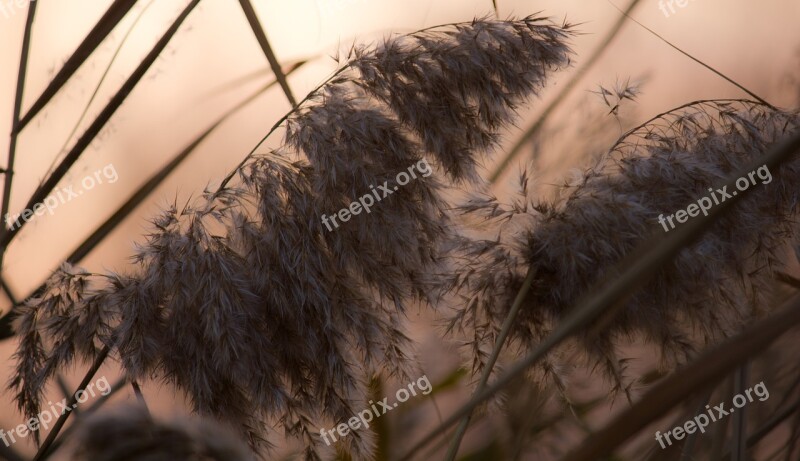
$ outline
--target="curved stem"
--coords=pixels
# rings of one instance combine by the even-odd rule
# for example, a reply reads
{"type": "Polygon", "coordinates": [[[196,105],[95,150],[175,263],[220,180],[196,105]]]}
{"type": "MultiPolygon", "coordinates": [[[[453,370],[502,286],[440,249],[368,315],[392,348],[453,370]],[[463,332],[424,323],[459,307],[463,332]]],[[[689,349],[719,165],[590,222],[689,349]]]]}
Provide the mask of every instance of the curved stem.
{"type": "MultiPolygon", "coordinates": [[[[482,371],[479,383],[473,395],[481,392],[485,389],[494,366],[499,357],[501,351],[508,336],[519,311],[523,301],[528,292],[536,273],[535,269],[529,267],[521,288],[518,292],[509,313],[505,319],[495,343],[491,356],[482,371]]],[[[461,421],[458,427],[454,438],[444,459],[450,461],[454,460],[458,451],[461,442],[465,434],[472,416],[472,409],[467,414],[461,421]]]]}
{"type": "Polygon", "coordinates": [[[640,0],[632,0],[621,17],[617,21],[600,44],[582,67],[578,68],[572,76],[550,103],[542,112],[536,120],[517,141],[511,149],[495,168],[489,179],[489,183],[495,183],[530,139],[541,129],[547,119],[566,98],[580,81],[596,63],[606,50],[625,24],[628,15],[640,2],[640,0]]]}

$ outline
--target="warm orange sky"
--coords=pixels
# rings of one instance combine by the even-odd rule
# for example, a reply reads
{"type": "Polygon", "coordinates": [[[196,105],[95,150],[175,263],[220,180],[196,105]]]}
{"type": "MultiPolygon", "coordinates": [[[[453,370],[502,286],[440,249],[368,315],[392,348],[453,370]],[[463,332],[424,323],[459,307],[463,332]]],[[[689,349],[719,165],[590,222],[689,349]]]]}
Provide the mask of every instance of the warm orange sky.
{"type": "MultiPolygon", "coordinates": [[[[18,297],[24,297],[100,223],[140,185],[225,110],[268,79],[267,74],[230,88],[223,85],[267,66],[236,0],[205,0],[192,15],[165,53],[113,118],[105,136],[90,147],[61,186],[69,186],[111,163],[120,177],[115,183],[101,185],[47,215],[33,219],[7,251],[2,272],[18,297]]],[[[669,39],[779,106],[791,103],[778,85],[790,69],[798,70],[800,1],[694,0],[665,17],[655,0],[645,0],[633,16],[669,39]]],[[[301,97],[335,68],[331,56],[339,43],[345,49],[354,41],[371,41],[390,31],[405,32],[437,24],[467,20],[492,12],[492,0],[314,0],[254,1],[276,54],[282,62],[317,56],[312,63],[289,79],[295,94],[301,97]]],[[[147,218],[176,196],[185,198],[218,180],[237,164],[290,105],[276,87],[227,122],[119,228],[83,264],[93,271],[123,267],[134,243],[147,231],[147,218]]],[[[574,93],[577,99],[600,83],[609,85],[619,78],[649,76],[637,108],[642,119],[694,99],[744,97],[740,91],[629,22],[603,58],[574,93]]],[[[18,214],[68,136],[126,30],[147,3],[142,0],[75,78],[27,128],[19,140],[11,211],[18,214]]],[[[26,109],[109,4],[110,0],[39,0],[25,99],[26,109]]],[[[498,0],[501,16],[521,16],[536,12],[579,23],[582,34],[575,39],[576,64],[582,63],[619,14],[607,0],[498,0]]],[[[92,119],[187,0],[155,0],[125,43],[87,116],[92,119]]],[[[9,132],[26,5],[23,0],[0,0],[0,69],[0,133],[9,132]]],[[[6,164],[8,140],[0,139],[0,167],[6,164]]],[[[0,362],[6,362],[12,350],[7,343],[0,348],[0,362]]],[[[8,427],[13,419],[0,410],[0,427],[8,427]]],[[[554,76],[553,89],[565,82],[566,73],[554,76]]],[[[525,115],[533,115],[540,104],[535,101],[525,115]]],[[[5,406],[9,396],[0,394],[0,408],[5,406]]],[[[0,382],[6,382],[6,369],[0,370],[0,382]]]]}

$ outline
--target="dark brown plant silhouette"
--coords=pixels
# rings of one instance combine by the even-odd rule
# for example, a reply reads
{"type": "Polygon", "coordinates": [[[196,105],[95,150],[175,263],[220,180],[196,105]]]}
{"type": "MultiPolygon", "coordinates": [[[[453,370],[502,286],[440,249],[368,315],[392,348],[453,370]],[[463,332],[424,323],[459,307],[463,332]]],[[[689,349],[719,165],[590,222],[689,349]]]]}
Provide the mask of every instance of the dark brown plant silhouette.
{"type": "MultiPolygon", "coordinates": [[[[367,405],[367,380],[384,371],[408,379],[414,366],[402,324],[405,304],[427,300],[440,265],[440,248],[451,238],[440,190],[447,181],[476,180],[475,165],[496,143],[498,132],[512,121],[514,109],[543,87],[546,73],[568,65],[570,25],[556,25],[534,16],[512,21],[476,20],[387,39],[375,49],[358,48],[335,76],[307,97],[286,119],[286,143],[278,151],[251,157],[239,168],[240,186],[224,185],[186,206],[175,205],[153,220],[153,230],[134,258],[136,270],[129,274],[94,275],[65,265],[53,275],[40,295],[29,300],[15,323],[20,340],[17,371],[11,383],[21,410],[30,417],[38,412],[45,383],[75,359],[97,363],[112,353],[132,381],[162,380],[186,392],[196,411],[236,427],[257,452],[267,443],[268,428],[276,423],[307,446],[306,459],[320,459],[315,431],[322,420],[343,421],[367,405]],[[424,157],[429,156],[446,176],[420,178],[385,199],[368,216],[328,233],[319,217],[332,213],[424,157]]],[[[359,431],[344,440],[344,449],[358,459],[369,459],[373,450],[371,431],[359,431]]]]}
{"type": "MultiPolygon", "coordinates": [[[[465,235],[445,289],[457,295],[458,305],[449,327],[463,329],[470,335],[474,369],[482,368],[486,351],[491,349],[530,268],[533,274],[532,284],[509,337],[513,345],[524,350],[534,348],[569,311],[594,283],[609,276],[619,262],[652,234],[666,235],[658,220],[660,214],[669,215],[709,194],[710,187],[721,187],[730,175],[762,156],[769,147],[797,129],[798,115],[747,101],[700,101],[661,115],[625,135],[604,157],[573,182],[564,185],[554,200],[538,200],[530,195],[527,174],[521,174],[518,197],[508,205],[493,197],[476,196],[460,208],[469,224],[477,224],[484,233],[465,235]]],[[[713,343],[738,331],[745,323],[762,315],[777,272],[787,263],[787,245],[798,237],[796,222],[800,198],[794,185],[800,178],[800,164],[794,159],[771,173],[769,181],[752,187],[756,190],[693,245],[686,248],[651,281],[626,302],[623,310],[603,329],[588,331],[581,346],[594,364],[604,369],[618,389],[626,389],[633,383],[624,377],[624,362],[617,354],[616,344],[640,334],[661,350],[663,366],[668,370],[692,357],[697,346],[713,343]]],[[[545,372],[556,373],[559,367],[544,361],[545,372]]]]}

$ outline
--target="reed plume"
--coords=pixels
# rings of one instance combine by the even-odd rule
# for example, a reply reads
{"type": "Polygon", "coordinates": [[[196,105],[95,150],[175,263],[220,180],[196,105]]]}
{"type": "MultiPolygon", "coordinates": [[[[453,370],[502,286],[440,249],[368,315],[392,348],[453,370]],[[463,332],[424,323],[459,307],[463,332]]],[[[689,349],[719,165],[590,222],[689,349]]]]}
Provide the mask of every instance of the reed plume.
{"type": "MultiPolygon", "coordinates": [[[[441,265],[440,248],[452,239],[440,190],[448,184],[477,179],[476,166],[496,143],[500,130],[512,122],[515,109],[542,88],[547,73],[569,64],[571,25],[557,25],[533,16],[513,21],[477,20],[390,38],[374,48],[355,47],[348,63],[329,81],[307,97],[287,118],[285,144],[276,151],[252,157],[238,170],[241,185],[221,187],[184,206],[172,205],[152,221],[153,229],[134,257],[135,268],[129,273],[96,276],[65,265],[52,276],[41,296],[31,299],[16,321],[21,340],[17,356],[17,374],[11,383],[20,409],[30,417],[39,410],[42,389],[52,375],[75,358],[91,361],[103,346],[113,350],[129,378],[140,382],[155,378],[173,385],[188,394],[195,411],[235,427],[257,453],[267,444],[268,426],[277,425],[306,445],[305,459],[321,459],[316,430],[327,421],[342,422],[367,405],[367,381],[381,371],[408,379],[413,371],[410,342],[404,333],[403,314],[407,303],[427,300],[441,265]],[[332,214],[412,164],[429,157],[445,175],[419,178],[385,199],[372,212],[329,233],[320,222],[321,214],[332,214]]],[[[356,431],[344,440],[342,448],[358,459],[371,459],[374,445],[370,431],[356,431]]]]}
{"type": "MultiPolygon", "coordinates": [[[[536,273],[510,337],[513,347],[525,350],[534,347],[587,291],[590,286],[611,273],[617,263],[650,235],[666,235],[657,217],[672,214],[709,193],[708,188],[722,185],[731,174],[763,155],[772,144],[798,129],[798,115],[747,101],[701,101],[664,114],[625,135],[600,161],[560,187],[558,196],[551,200],[537,200],[530,195],[527,173],[520,175],[519,194],[510,205],[494,197],[478,196],[459,207],[465,219],[480,223],[483,233],[463,233],[459,256],[453,259],[451,275],[442,287],[466,307],[454,313],[449,327],[469,333],[474,367],[480,369],[529,267],[536,273]]],[[[729,336],[763,312],[765,298],[770,294],[775,272],[785,266],[798,232],[796,222],[800,199],[796,185],[800,177],[800,163],[795,159],[772,173],[772,182],[750,186],[758,189],[666,267],[631,298],[607,328],[579,339],[580,350],[607,374],[617,389],[627,389],[624,360],[618,357],[616,344],[632,337],[643,337],[660,351],[664,369],[686,362],[697,348],[729,336]]],[[[544,360],[544,372],[557,375],[559,367],[544,360]]]]}

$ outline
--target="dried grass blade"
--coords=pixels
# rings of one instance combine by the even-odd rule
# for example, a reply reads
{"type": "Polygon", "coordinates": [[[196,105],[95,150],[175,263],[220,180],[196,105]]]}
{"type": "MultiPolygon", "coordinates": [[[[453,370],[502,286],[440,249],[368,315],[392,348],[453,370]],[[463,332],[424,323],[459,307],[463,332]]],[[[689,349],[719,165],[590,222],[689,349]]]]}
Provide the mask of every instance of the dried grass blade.
{"type": "MultiPolygon", "coordinates": [[[[30,50],[30,43],[35,15],[38,3],[32,2],[29,7],[23,34],[23,39],[17,81],[12,119],[12,131],[10,135],[8,158],[5,170],[5,176],[2,203],[0,207],[0,217],[6,216],[9,208],[16,153],[18,134],[16,128],[19,124],[22,103],[27,72],[29,54],[30,50]]],[[[0,267],[2,267],[2,263],[4,251],[4,247],[0,247],[0,267]]]]}
{"type": "MultiPolygon", "coordinates": [[[[125,16],[135,4],[137,0],[115,0],[77,48],[39,97],[15,127],[13,132],[18,133],[25,127],[66,83],[125,16]]],[[[32,9],[37,2],[30,2],[32,9]]]]}
{"type": "Polygon", "coordinates": [[[796,294],[781,307],[776,314],[755,324],[751,327],[710,351],[703,354],[693,362],[668,377],[643,396],[635,405],[621,414],[601,430],[588,437],[580,447],[565,458],[565,461],[585,461],[601,459],[631,436],[690,395],[702,389],[739,366],[749,358],[766,348],[778,338],[800,323],[800,294],[796,294]]]}
{"type": "Polygon", "coordinates": [[[297,107],[297,102],[292,93],[287,80],[286,76],[283,72],[279,63],[270,45],[263,28],[261,25],[256,12],[249,0],[240,0],[240,4],[253,32],[255,37],[263,51],[275,76],[292,107],[297,107]]]}
{"type": "MultiPolygon", "coordinates": [[[[25,207],[31,209],[38,203],[42,202],[60,181],[125,100],[166,46],[193,9],[199,4],[200,0],[192,0],[186,7],[131,75],[109,102],[94,121],[48,178],[36,190],[25,207]]],[[[24,226],[27,222],[23,220],[20,225],[10,232],[5,230],[0,237],[0,248],[5,248],[24,226]]]]}

